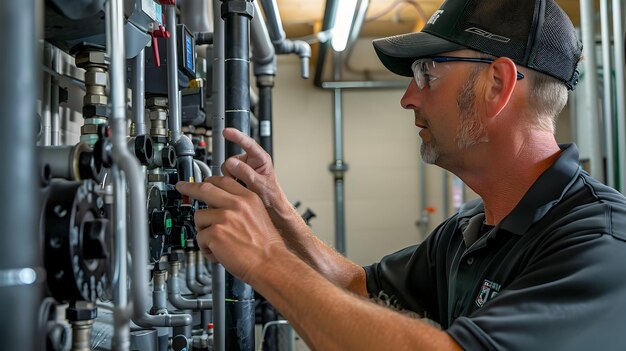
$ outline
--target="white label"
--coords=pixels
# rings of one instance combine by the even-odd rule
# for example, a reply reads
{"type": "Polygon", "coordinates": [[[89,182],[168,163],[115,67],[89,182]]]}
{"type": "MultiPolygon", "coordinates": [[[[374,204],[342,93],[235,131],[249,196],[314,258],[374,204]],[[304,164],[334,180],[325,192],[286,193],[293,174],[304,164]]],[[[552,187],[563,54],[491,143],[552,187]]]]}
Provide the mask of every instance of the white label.
{"type": "Polygon", "coordinates": [[[260,136],[265,137],[271,136],[271,123],[270,121],[264,120],[265,121],[260,121],[260,136]]]}

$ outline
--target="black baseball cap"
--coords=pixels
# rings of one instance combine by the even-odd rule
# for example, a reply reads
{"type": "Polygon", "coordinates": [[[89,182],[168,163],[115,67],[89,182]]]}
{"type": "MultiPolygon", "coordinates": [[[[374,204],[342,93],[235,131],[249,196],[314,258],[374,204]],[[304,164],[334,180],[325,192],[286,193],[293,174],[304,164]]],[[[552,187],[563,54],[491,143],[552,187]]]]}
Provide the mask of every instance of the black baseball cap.
{"type": "Polygon", "coordinates": [[[421,32],[400,35],[374,40],[373,45],[381,61],[387,69],[399,75],[412,77],[411,65],[418,58],[434,56],[445,52],[463,49],[471,49],[499,57],[508,57],[517,64],[544,73],[560,80],[572,91],[578,82],[577,66],[582,52],[582,45],[570,20],[554,0],[446,0],[430,18],[421,32]]]}

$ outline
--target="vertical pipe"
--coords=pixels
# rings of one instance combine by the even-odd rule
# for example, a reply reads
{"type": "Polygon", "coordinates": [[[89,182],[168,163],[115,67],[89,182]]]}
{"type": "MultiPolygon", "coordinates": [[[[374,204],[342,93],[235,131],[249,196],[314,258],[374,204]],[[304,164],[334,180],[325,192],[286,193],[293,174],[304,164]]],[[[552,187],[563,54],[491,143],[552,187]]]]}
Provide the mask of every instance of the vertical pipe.
{"type": "MultiPolygon", "coordinates": [[[[126,144],[126,125],[125,102],[126,93],[125,80],[123,21],[123,0],[108,0],[106,8],[107,51],[111,60],[110,71],[111,118],[109,119],[111,127],[112,157],[113,161],[123,173],[129,186],[123,192],[115,191],[114,198],[114,206],[120,206],[126,203],[126,193],[129,193],[130,214],[133,219],[130,223],[130,252],[133,259],[132,272],[133,321],[140,326],[171,326],[190,325],[192,321],[190,315],[181,314],[173,315],[148,315],[149,307],[145,297],[149,295],[147,286],[149,280],[147,275],[148,249],[148,236],[145,186],[144,181],[144,175],[136,158],[131,155],[126,144]]],[[[121,328],[128,325],[129,311],[116,305],[115,309],[119,312],[119,317],[115,317],[115,328],[121,328]]],[[[115,234],[117,241],[126,236],[126,231],[120,228],[120,232],[115,234]]],[[[119,212],[117,222],[126,221],[126,214],[119,212]]],[[[114,180],[120,182],[120,178],[113,173],[114,180]]],[[[119,186],[125,187],[126,181],[119,186]]]]}
{"type": "MultiPolygon", "coordinates": [[[[114,190],[114,205],[113,203],[115,248],[114,263],[114,331],[112,346],[114,350],[128,350],[130,346],[130,315],[128,311],[128,303],[127,264],[126,255],[127,251],[126,210],[126,184],[124,175],[118,165],[114,164],[111,170],[114,190]]],[[[111,113],[112,141],[114,149],[125,144],[126,131],[125,124],[125,96],[124,53],[119,54],[116,50],[124,47],[124,40],[121,28],[123,0],[109,0],[106,5],[107,22],[106,23],[107,53],[111,61],[110,70],[111,94],[111,113]]],[[[135,262],[136,265],[142,262],[135,262]]]]}
{"type": "Polygon", "coordinates": [[[169,112],[168,127],[172,133],[172,141],[176,142],[181,136],[181,120],[180,99],[178,87],[178,71],[177,48],[176,5],[166,5],[166,19],[167,29],[170,33],[171,37],[167,40],[167,58],[168,90],[169,112]]]}
{"type": "Polygon", "coordinates": [[[132,58],[132,70],[133,74],[132,85],[133,119],[135,123],[135,135],[146,135],[145,110],[145,48],[143,48],[136,57],[132,58]]]}
{"type": "Polygon", "coordinates": [[[603,122],[605,139],[604,144],[606,160],[606,184],[615,188],[615,164],[614,147],[615,143],[614,137],[613,88],[611,52],[611,42],[610,19],[609,15],[610,9],[610,5],[608,1],[601,1],[600,6],[601,26],[603,69],[603,122]]]}
{"type": "MultiPolygon", "coordinates": [[[[343,122],[342,99],[342,88],[335,88],[333,91],[333,120],[334,142],[334,163],[329,166],[334,175],[335,187],[335,247],[338,252],[344,255],[346,254],[345,235],[345,209],[344,186],[344,173],[348,170],[348,166],[343,159],[343,122]]],[[[340,53],[334,52],[333,60],[334,76],[335,81],[341,80],[341,57],[340,53]]]]}
{"type": "Polygon", "coordinates": [[[273,158],[273,143],[272,120],[272,90],[274,77],[270,75],[261,75],[257,77],[257,86],[259,90],[258,116],[259,120],[259,128],[260,144],[265,151],[273,158]]]}
{"type": "MultiPolygon", "coordinates": [[[[59,99],[59,78],[55,75],[51,75],[50,98],[51,124],[51,145],[56,146],[61,145],[60,138],[60,122],[59,99]]],[[[60,57],[59,49],[53,46],[51,54],[51,67],[54,72],[59,73],[61,72],[60,57]]]]}
{"type": "Polygon", "coordinates": [[[586,147],[590,163],[589,171],[592,176],[597,179],[604,179],[603,172],[602,156],[600,148],[600,132],[597,100],[598,92],[596,54],[593,0],[580,0],[581,20],[581,28],[583,47],[588,48],[584,62],[585,79],[583,81],[583,87],[585,91],[583,102],[584,102],[584,111],[578,114],[579,118],[579,140],[586,138],[586,147]]]}
{"type": "Polygon", "coordinates": [[[443,219],[447,218],[450,214],[450,201],[449,180],[449,174],[447,170],[443,169],[442,170],[442,209],[443,219]]]}
{"type": "MultiPolygon", "coordinates": [[[[321,87],[322,81],[324,63],[328,49],[330,45],[330,41],[327,41],[319,44],[318,57],[316,65],[314,83],[317,86],[321,87]]],[[[327,0],[326,2],[325,9],[322,26],[322,31],[327,31],[331,29],[334,25],[339,0],[327,0]]]]}
{"type": "MultiPolygon", "coordinates": [[[[42,128],[43,126],[41,144],[43,146],[51,146],[51,86],[52,74],[45,72],[43,74],[43,87],[41,100],[42,102],[41,106],[42,128]]],[[[53,47],[47,41],[44,45],[44,65],[52,70],[52,63],[53,47]]]]}
{"type": "Polygon", "coordinates": [[[35,141],[36,104],[40,69],[40,54],[38,47],[39,40],[37,26],[44,21],[36,15],[41,13],[40,1],[27,0],[23,1],[0,1],[0,7],[2,35],[0,39],[0,46],[7,49],[0,56],[0,75],[5,78],[0,83],[0,109],[2,117],[0,163],[12,170],[0,172],[0,192],[5,199],[11,199],[0,204],[0,218],[3,224],[2,237],[4,242],[11,245],[0,245],[0,309],[5,317],[0,320],[0,350],[40,350],[39,343],[45,337],[38,327],[38,314],[43,295],[45,273],[42,266],[38,228],[39,183],[35,141]]]}
{"type": "MultiPolygon", "coordinates": [[[[224,118],[225,83],[224,64],[224,23],[221,17],[221,0],[213,0],[214,45],[212,99],[213,97],[212,141],[212,162],[211,166],[213,175],[222,175],[221,168],[225,156],[224,147],[225,142],[222,133],[225,125],[224,118]]],[[[212,278],[213,300],[214,336],[214,349],[217,351],[225,351],[225,271],[222,265],[218,263],[211,263],[212,278]]]]}
{"type": "Polygon", "coordinates": [[[618,157],[619,160],[618,165],[619,178],[618,188],[622,193],[626,193],[626,107],[625,96],[626,84],[624,78],[624,66],[625,62],[623,26],[621,0],[613,0],[612,4],[613,12],[613,27],[614,49],[614,60],[616,83],[616,91],[615,96],[617,104],[617,125],[618,157]]]}
{"type": "MultiPolygon", "coordinates": [[[[224,20],[224,28],[225,86],[225,125],[249,134],[250,105],[249,58],[250,21],[254,12],[251,2],[240,0],[222,0],[221,13],[224,20]]],[[[253,351],[255,342],[254,333],[254,293],[253,288],[231,275],[226,274],[226,348],[233,351],[242,350],[253,351]]],[[[225,145],[225,154],[226,158],[242,153],[242,147],[227,141],[225,145]]]]}
{"type": "Polygon", "coordinates": [[[419,188],[420,210],[420,217],[417,222],[420,234],[420,239],[426,238],[427,234],[428,225],[429,219],[428,213],[426,209],[427,207],[427,197],[426,166],[424,162],[420,162],[419,169],[419,188]]]}
{"type": "Polygon", "coordinates": [[[115,242],[114,249],[114,276],[113,280],[114,326],[112,345],[113,350],[128,350],[130,346],[130,323],[128,311],[128,297],[127,293],[128,289],[127,264],[126,256],[128,251],[127,244],[127,231],[125,218],[126,212],[126,203],[124,195],[126,191],[124,176],[118,166],[113,165],[111,172],[113,180],[115,201],[113,212],[114,238],[115,242]]]}

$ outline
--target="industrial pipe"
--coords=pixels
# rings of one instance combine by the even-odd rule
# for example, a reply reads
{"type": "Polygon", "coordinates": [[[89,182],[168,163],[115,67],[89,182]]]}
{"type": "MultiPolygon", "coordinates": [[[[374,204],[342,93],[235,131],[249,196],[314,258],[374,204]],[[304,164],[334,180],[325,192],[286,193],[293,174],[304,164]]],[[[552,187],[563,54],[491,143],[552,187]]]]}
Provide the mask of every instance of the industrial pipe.
{"type": "MultiPolygon", "coordinates": [[[[343,121],[342,88],[335,88],[333,91],[333,123],[334,141],[333,145],[334,149],[334,162],[329,166],[329,170],[333,173],[335,185],[335,249],[340,253],[346,255],[345,238],[345,197],[344,174],[348,169],[348,165],[343,158],[343,121]]],[[[340,72],[341,60],[339,52],[334,54],[334,76],[335,80],[340,80],[340,72]]]]}
{"type": "MultiPolygon", "coordinates": [[[[222,175],[221,166],[224,161],[225,155],[225,141],[222,135],[225,124],[224,118],[225,110],[225,94],[224,90],[225,84],[224,41],[224,23],[221,17],[221,0],[213,0],[213,22],[214,26],[213,61],[213,72],[212,91],[213,107],[212,130],[212,162],[211,166],[212,174],[217,175],[222,175]]],[[[225,271],[222,265],[218,263],[212,263],[213,303],[214,331],[214,349],[217,351],[225,351],[225,271]]]]}
{"type": "Polygon", "coordinates": [[[212,282],[210,276],[206,273],[205,268],[205,261],[203,255],[199,252],[197,252],[196,257],[196,274],[195,278],[199,283],[208,287],[212,287],[212,282]]]}
{"type": "Polygon", "coordinates": [[[41,63],[38,47],[39,41],[37,25],[43,23],[43,18],[36,18],[42,11],[42,1],[27,0],[23,1],[0,1],[2,38],[0,42],[3,48],[10,48],[3,52],[0,67],[1,76],[6,78],[0,82],[0,110],[3,116],[0,132],[0,142],[2,146],[0,154],[0,163],[12,170],[0,172],[0,186],[3,197],[11,200],[0,203],[0,216],[3,225],[2,236],[4,242],[11,245],[0,245],[0,307],[5,317],[0,320],[1,339],[0,350],[41,350],[39,342],[45,337],[38,327],[39,306],[42,301],[46,274],[42,266],[42,254],[39,243],[38,213],[39,193],[38,164],[35,145],[36,105],[41,63]]]}
{"type": "Polygon", "coordinates": [[[131,60],[133,77],[132,84],[133,121],[135,124],[135,135],[146,135],[145,110],[145,48],[140,51],[138,55],[131,60]]]}
{"type": "MultiPolygon", "coordinates": [[[[316,86],[321,87],[322,81],[323,69],[327,53],[330,43],[331,42],[328,41],[320,43],[318,51],[318,58],[316,64],[314,83],[316,86]]],[[[321,31],[328,31],[332,28],[334,24],[338,5],[340,0],[327,0],[326,2],[325,9],[321,31]]]]}
{"type": "Polygon", "coordinates": [[[257,86],[259,90],[259,97],[258,110],[260,146],[273,158],[273,139],[272,116],[272,91],[274,84],[274,75],[259,75],[257,78],[257,86]]]}
{"type": "Polygon", "coordinates": [[[166,23],[167,29],[170,33],[170,37],[167,41],[167,63],[168,91],[169,113],[168,126],[172,134],[172,141],[175,142],[181,137],[181,113],[180,98],[178,86],[178,67],[177,44],[176,5],[165,5],[166,15],[166,23]]]}
{"type": "Polygon", "coordinates": [[[186,281],[187,287],[190,291],[199,296],[203,296],[207,294],[211,293],[211,287],[201,285],[196,279],[196,259],[197,253],[193,249],[185,251],[185,255],[186,269],[185,271],[186,275],[186,281]]]}
{"type": "Polygon", "coordinates": [[[194,162],[196,166],[200,168],[201,177],[197,181],[201,181],[208,177],[212,176],[211,170],[207,164],[200,160],[194,159],[194,162]]]}
{"type": "Polygon", "coordinates": [[[622,6],[620,0],[612,0],[613,16],[614,58],[615,67],[616,87],[615,97],[617,108],[617,137],[619,157],[618,167],[619,177],[619,185],[618,189],[624,194],[626,194],[626,101],[624,101],[626,94],[626,83],[624,79],[624,69],[625,61],[623,27],[622,6]]]}
{"type": "Polygon", "coordinates": [[[582,81],[585,92],[583,101],[585,104],[583,113],[578,113],[577,126],[579,138],[578,142],[581,147],[587,150],[588,154],[590,167],[589,172],[595,179],[604,179],[602,157],[600,148],[599,121],[597,101],[598,89],[596,68],[595,31],[595,19],[592,0],[580,0],[581,18],[581,30],[583,46],[592,49],[587,51],[584,62],[585,79],[582,81]],[[586,144],[581,144],[584,139],[586,144]]]}
{"type": "MultiPolygon", "coordinates": [[[[61,145],[60,138],[60,125],[59,102],[59,80],[57,75],[51,75],[50,98],[51,126],[51,145],[56,146],[61,145]]],[[[60,73],[60,53],[58,48],[52,48],[51,69],[55,72],[60,73]]]]}
{"type": "Polygon", "coordinates": [[[168,297],[171,304],[178,309],[183,310],[187,309],[202,310],[211,309],[213,306],[213,300],[209,299],[186,299],[181,295],[179,283],[179,277],[180,261],[170,262],[170,275],[167,281],[168,297]]]}
{"type": "MultiPolygon", "coordinates": [[[[109,0],[107,4],[106,26],[107,30],[107,46],[111,63],[110,69],[111,93],[111,125],[112,157],[115,165],[123,171],[128,183],[128,188],[132,221],[131,226],[130,250],[133,260],[132,271],[133,321],[138,325],[144,327],[162,326],[162,327],[190,325],[192,321],[191,315],[151,315],[146,312],[150,309],[145,298],[148,294],[147,282],[148,242],[147,214],[145,206],[146,200],[145,186],[143,182],[143,175],[138,161],[131,155],[126,146],[125,97],[125,82],[123,22],[123,11],[122,0],[109,0]]],[[[128,312],[124,306],[116,306],[114,316],[116,329],[128,325],[128,312]]],[[[125,191],[115,191],[114,206],[121,206],[126,202],[125,191]]],[[[124,245],[126,238],[126,230],[121,230],[115,233],[117,238],[116,245],[124,245]]],[[[125,265],[125,254],[118,264],[122,273],[121,265],[125,265]]],[[[116,222],[126,221],[126,214],[120,214],[121,217],[116,222]]],[[[126,346],[126,339],[123,344],[118,347],[126,346]]],[[[120,181],[119,177],[115,180],[120,181]]]]}
{"type": "MultiPolygon", "coordinates": [[[[263,10],[266,18],[269,35],[275,48],[276,53],[281,54],[289,54],[293,53],[298,55],[301,60],[301,76],[305,79],[309,77],[309,62],[311,55],[311,49],[309,44],[300,40],[293,41],[286,38],[281,21],[276,0],[261,0],[263,10]]],[[[326,23],[326,16],[323,22],[326,23]]]]}
{"type": "Polygon", "coordinates": [[[252,59],[254,63],[254,73],[256,76],[263,75],[275,75],[276,71],[276,60],[274,47],[268,33],[268,30],[262,17],[258,1],[254,1],[253,4],[256,15],[252,17],[251,24],[250,38],[252,51],[252,59]]]}
{"type": "Polygon", "coordinates": [[[49,166],[52,178],[61,178],[69,180],[98,179],[101,169],[101,163],[97,160],[88,144],[82,142],[75,145],[51,146],[42,146],[37,148],[42,158],[49,166]]]}
{"type": "Polygon", "coordinates": [[[600,13],[602,49],[603,85],[603,123],[605,139],[603,144],[606,158],[606,184],[612,187],[616,188],[615,175],[614,133],[613,92],[613,81],[612,74],[613,66],[611,60],[611,42],[610,19],[609,15],[610,11],[610,3],[607,1],[600,1],[600,13]]]}
{"type": "MultiPolygon", "coordinates": [[[[224,20],[225,64],[225,123],[227,127],[235,128],[249,135],[250,104],[249,93],[249,53],[250,21],[254,13],[252,2],[240,0],[222,0],[221,13],[224,20]]],[[[254,347],[254,326],[255,322],[254,309],[254,290],[248,285],[228,273],[226,279],[226,310],[230,317],[225,320],[229,323],[226,327],[226,349],[231,350],[241,350],[252,351],[254,347]]],[[[227,141],[225,153],[226,158],[243,153],[243,149],[237,144],[227,141]]]]}
{"type": "Polygon", "coordinates": [[[189,28],[191,32],[212,32],[213,30],[212,26],[209,20],[208,20],[212,14],[212,9],[209,3],[211,0],[188,0],[184,1],[181,1],[180,7],[181,21],[183,23],[189,28]]]}
{"type": "MultiPolygon", "coordinates": [[[[42,102],[41,106],[42,126],[42,137],[40,146],[51,146],[51,88],[52,74],[48,73],[44,71],[43,79],[42,102]]],[[[44,66],[51,70],[52,67],[52,57],[54,49],[50,43],[46,42],[44,44],[44,66]]]]}

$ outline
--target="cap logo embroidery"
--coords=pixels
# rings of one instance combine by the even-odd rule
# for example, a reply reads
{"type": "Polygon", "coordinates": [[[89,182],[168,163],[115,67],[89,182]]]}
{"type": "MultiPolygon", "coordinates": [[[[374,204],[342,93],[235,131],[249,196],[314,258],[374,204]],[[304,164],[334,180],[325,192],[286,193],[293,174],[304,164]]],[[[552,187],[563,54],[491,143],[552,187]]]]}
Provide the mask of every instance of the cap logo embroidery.
{"type": "Polygon", "coordinates": [[[511,39],[509,38],[494,34],[479,28],[473,27],[468,28],[464,31],[474,34],[479,35],[486,38],[504,43],[508,43],[511,39]]]}
{"type": "Polygon", "coordinates": [[[442,14],[443,14],[444,10],[438,10],[436,11],[435,11],[426,24],[431,25],[435,24],[435,23],[442,14]]]}
{"type": "Polygon", "coordinates": [[[492,282],[486,279],[485,279],[478,295],[475,300],[475,302],[478,307],[481,307],[489,300],[497,295],[501,287],[501,285],[497,283],[492,282]]]}

